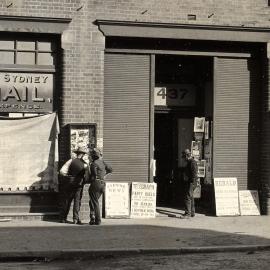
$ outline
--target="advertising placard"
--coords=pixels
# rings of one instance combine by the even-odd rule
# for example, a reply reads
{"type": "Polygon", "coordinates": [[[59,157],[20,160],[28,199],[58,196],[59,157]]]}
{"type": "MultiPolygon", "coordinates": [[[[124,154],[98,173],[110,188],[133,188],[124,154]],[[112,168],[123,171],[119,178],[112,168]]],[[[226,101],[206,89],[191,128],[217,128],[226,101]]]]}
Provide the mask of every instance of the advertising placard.
{"type": "Polygon", "coordinates": [[[116,182],[106,182],[105,193],[105,218],[128,218],[129,216],[129,209],[130,211],[129,204],[129,185],[128,183],[116,182]]]}
{"type": "Polygon", "coordinates": [[[208,184],[212,183],[212,140],[211,138],[207,140],[204,140],[204,150],[205,168],[205,176],[204,183],[206,183],[208,184]]]}
{"type": "Polygon", "coordinates": [[[133,182],[132,184],[131,199],[131,218],[155,218],[156,212],[156,183],[147,183],[133,182]]]}
{"type": "Polygon", "coordinates": [[[205,117],[195,117],[194,120],[194,132],[200,132],[204,133],[205,129],[205,117]]]}
{"type": "Polygon", "coordinates": [[[53,100],[54,78],[54,74],[30,73],[22,73],[4,72],[0,72],[0,112],[30,112],[28,113],[36,112],[34,113],[53,112],[53,100]]]}
{"type": "Polygon", "coordinates": [[[201,158],[202,150],[202,141],[198,140],[199,141],[192,141],[191,144],[191,154],[194,158],[195,160],[199,160],[201,158]]]}
{"type": "Polygon", "coordinates": [[[216,207],[216,215],[219,216],[233,216],[240,215],[239,208],[239,202],[238,187],[237,178],[229,177],[225,177],[227,178],[214,178],[215,199],[216,207]]]}
{"type": "Polygon", "coordinates": [[[198,162],[197,160],[198,172],[198,177],[203,177],[201,178],[205,177],[205,167],[206,161],[204,160],[199,160],[198,162]]]}
{"type": "Polygon", "coordinates": [[[256,190],[240,190],[239,193],[240,211],[241,215],[245,216],[246,215],[260,215],[260,207],[259,202],[258,191],[256,190]]]}
{"type": "MultiPolygon", "coordinates": [[[[69,124],[69,128],[70,142],[69,141],[70,147],[70,157],[75,159],[76,155],[74,152],[78,147],[82,147],[90,151],[90,149],[94,148],[96,144],[96,124],[90,124],[78,123],[80,124],[73,123],[75,124],[69,124]]],[[[83,159],[88,165],[89,163],[89,155],[84,155],[83,159]]]]}

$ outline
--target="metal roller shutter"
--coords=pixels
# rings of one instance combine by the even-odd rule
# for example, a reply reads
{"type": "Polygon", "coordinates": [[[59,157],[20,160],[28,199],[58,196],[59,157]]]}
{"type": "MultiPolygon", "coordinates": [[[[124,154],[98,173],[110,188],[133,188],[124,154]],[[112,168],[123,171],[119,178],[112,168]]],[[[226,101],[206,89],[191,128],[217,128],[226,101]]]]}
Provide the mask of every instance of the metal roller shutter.
{"type": "Polygon", "coordinates": [[[214,74],[214,83],[215,87],[214,92],[214,153],[213,159],[214,171],[214,177],[237,177],[239,189],[247,189],[248,185],[248,145],[250,102],[250,72],[248,68],[248,59],[243,59],[215,58],[214,74]]]}
{"type": "Polygon", "coordinates": [[[105,57],[105,78],[104,101],[104,157],[113,165],[113,173],[109,180],[116,181],[129,181],[148,182],[149,174],[149,136],[150,92],[150,55],[111,54],[106,52],[105,57]]]}

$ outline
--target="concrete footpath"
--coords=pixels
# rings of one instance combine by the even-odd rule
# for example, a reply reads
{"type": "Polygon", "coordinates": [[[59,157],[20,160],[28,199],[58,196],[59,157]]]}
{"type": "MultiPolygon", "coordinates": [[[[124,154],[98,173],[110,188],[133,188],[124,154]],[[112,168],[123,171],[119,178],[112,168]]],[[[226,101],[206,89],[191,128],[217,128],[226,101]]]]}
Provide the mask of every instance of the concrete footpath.
{"type": "Polygon", "coordinates": [[[103,219],[101,226],[89,226],[87,219],[83,225],[63,224],[53,221],[42,221],[38,220],[26,221],[12,220],[8,221],[0,220],[0,260],[21,260],[38,258],[43,259],[66,259],[88,257],[145,254],[174,254],[202,252],[250,251],[270,249],[270,216],[253,216],[219,217],[197,214],[195,218],[185,219],[180,219],[181,214],[175,209],[162,209],[155,219],[103,219]]]}

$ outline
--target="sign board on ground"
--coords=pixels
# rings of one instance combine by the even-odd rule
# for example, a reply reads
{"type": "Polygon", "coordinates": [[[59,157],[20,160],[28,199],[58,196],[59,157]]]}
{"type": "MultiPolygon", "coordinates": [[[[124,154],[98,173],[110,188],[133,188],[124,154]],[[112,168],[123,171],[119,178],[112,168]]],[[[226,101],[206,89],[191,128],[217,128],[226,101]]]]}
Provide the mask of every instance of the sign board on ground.
{"type": "Polygon", "coordinates": [[[240,190],[239,193],[240,211],[241,215],[260,215],[260,209],[259,202],[258,191],[256,190],[240,190]]]}
{"type": "Polygon", "coordinates": [[[145,183],[133,182],[132,184],[131,199],[131,218],[155,218],[156,212],[156,183],[145,183]]]}
{"type": "Polygon", "coordinates": [[[113,182],[106,182],[105,195],[105,218],[125,218],[129,217],[130,212],[129,203],[129,184],[127,183],[113,182]]]}
{"type": "Polygon", "coordinates": [[[237,178],[229,177],[225,177],[227,178],[214,178],[215,199],[216,207],[216,215],[219,216],[233,216],[240,215],[239,208],[239,202],[238,189],[237,178]]]}

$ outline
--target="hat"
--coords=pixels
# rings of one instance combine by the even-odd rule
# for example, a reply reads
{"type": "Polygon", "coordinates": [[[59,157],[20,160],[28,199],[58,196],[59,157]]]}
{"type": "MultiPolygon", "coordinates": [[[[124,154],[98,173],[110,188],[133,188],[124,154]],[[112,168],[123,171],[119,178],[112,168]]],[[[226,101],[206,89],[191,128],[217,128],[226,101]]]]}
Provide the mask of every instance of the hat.
{"type": "Polygon", "coordinates": [[[73,151],[73,152],[77,154],[81,153],[86,154],[88,153],[87,149],[83,147],[78,147],[77,149],[73,151]]]}
{"type": "Polygon", "coordinates": [[[189,149],[184,149],[186,150],[182,151],[182,157],[190,157],[191,155],[191,153],[189,149]]]}
{"type": "Polygon", "coordinates": [[[91,154],[92,156],[101,157],[102,155],[101,150],[100,150],[97,148],[93,148],[92,152],[91,150],[91,154]]]}

